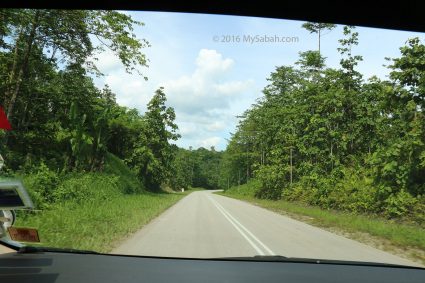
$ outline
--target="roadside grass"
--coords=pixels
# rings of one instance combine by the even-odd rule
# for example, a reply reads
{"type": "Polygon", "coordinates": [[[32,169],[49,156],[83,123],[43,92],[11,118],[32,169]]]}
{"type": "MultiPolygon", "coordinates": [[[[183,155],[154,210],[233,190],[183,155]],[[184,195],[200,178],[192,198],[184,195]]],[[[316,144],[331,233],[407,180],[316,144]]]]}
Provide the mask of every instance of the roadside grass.
{"type": "Polygon", "coordinates": [[[91,250],[101,252],[109,252],[113,248],[115,243],[135,232],[186,195],[191,191],[185,193],[174,194],[162,193],[158,194],[150,193],[144,193],[136,195],[122,195],[110,200],[102,202],[89,202],[81,204],[69,203],[58,205],[46,211],[40,212],[23,218],[18,216],[15,226],[28,227],[33,227],[38,229],[40,235],[41,245],[55,247],[91,250]]]}
{"type": "Polygon", "coordinates": [[[17,211],[17,220],[14,226],[21,227],[30,227],[38,229],[41,243],[32,245],[90,250],[104,253],[109,252],[121,241],[142,227],[185,196],[194,190],[187,190],[183,193],[162,191],[153,193],[146,190],[138,179],[122,160],[111,154],[107,154],[104,172],[76,173],[69,173],[62,176],[43,167],[38,173],[15,176],[22,180],[36,204],[36,211],[17,211]]]}
{"type": "Polygon", "coordinates": [[[282,200],[275,201],[271,200],[258,199],[253,196],[253,188],[245,185],[245,187],[239,186],[218,194],[246,201],[256,205],[316,226],[322,227],[327,229],[361,241],[391,251],[395,251],[413,260],[420,261],[425,265],[425,229],[420,227],[396,222],[370,215],[361,215],[331,210],[324,210],[317,207],[308,206],[302,203],[290,202],[282,200]],[[365,234],[374,237],[365,237],[365,234]]]}

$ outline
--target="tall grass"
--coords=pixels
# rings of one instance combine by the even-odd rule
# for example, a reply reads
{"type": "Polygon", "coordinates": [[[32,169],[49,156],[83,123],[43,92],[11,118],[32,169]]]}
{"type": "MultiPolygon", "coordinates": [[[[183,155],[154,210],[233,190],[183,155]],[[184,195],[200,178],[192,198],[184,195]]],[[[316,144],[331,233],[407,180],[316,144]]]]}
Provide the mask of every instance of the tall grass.
{"type": "Polygon", "coordinates": [[[57,205],[47,211],[43,211],[27,217],[18,217],[16,226],[36,227],[39,231],[42,246],[46,246],[92,250],[102,252],[109,252],[118,241],[135,232],[172,205],[182,198],[185,194],[165,194],[144,193],[135,195],[121,195],[113,199],[100,202],[93,201],[80,204],[69,202],[57,205]]]}
{"type": "Polygon", "coordinates": [[[16,226],[24,226],[38,228],[42,246],[93,250],[101,252],[109,252],[117,242],[139,229],[190,192],[180,193],[148,192],[129,168],[118,158],[109,153],[107,157],[104,172],[59,174],[42,165],[31,174],[20,176],[35,201],[37,210],[30,212],[18,211],[16,226]]]}

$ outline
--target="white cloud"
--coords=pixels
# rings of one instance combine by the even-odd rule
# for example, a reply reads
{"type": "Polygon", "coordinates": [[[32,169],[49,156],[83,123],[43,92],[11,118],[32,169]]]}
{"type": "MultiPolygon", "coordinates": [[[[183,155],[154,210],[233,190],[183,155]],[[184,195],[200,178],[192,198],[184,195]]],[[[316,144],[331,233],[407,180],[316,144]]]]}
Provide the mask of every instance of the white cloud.
{"type": "Polygon", "coordinates": [[[122,68],[123,68],[122,64],[118,57],[111,50],[107,50],[95,56],[98,59],[94,61],[99,70],[103,73],[106,74],[116,71],[122,68]]]}
{"type": "Polygon", "coordinates": [[[138,109],[143,113],[146,109],[147,104],[159,86],[164,86],[167,97],[167,105],[174,107],[176,114],[176,122],[182,137],[176,144],[188,148],[189,146],[210,148],[212,145],[219,149],[224,149],[226,143],[225,138],[234,128],[236,120],[234,116],[240,113],[238,105],[250,98],[254,81],[249,79],[245,80],[229,79],[233,77],[232,70],[236,62],[230,58],[226,58],[216,50],[201,49],[193,62],[192,72],[185,73],[173,67],[174,71],[170,73],[169,67],[160,69],[154,67],[147,69],[149,81],[145,82],[141,76],[127,74],[118,59],[108,52],[102,53],[98,62],[99,69],[107,75],[95,81],[99,88],[107,84],[116,95],[117,101],[120,105],[138,109]],[[175,79],[167,79],[174,73],[175,79]]]}
{"type": "Polygon", "coordinates": [[[153,95],[148,89],[148,87],[144,79],[140,77],[141,76],[137,77],[127,74],[123,70],[106,76],[103,81],[105,85],[106,83],[116,95],[117,100],[118,104],[132,108],[145,109],[147,104],[153,95]]]}
{"type": "Polygon", "coordinates": [[[243,96],[244,91],[249,89],[253,82],[251,80],[241,81],[222,81],[230,70],[234,63],[233,59],[225,58],[215,50],[201,49],[196,60],[196,70],[190,75],[186,75],[174,80],[167,81],[163,85],[168,98],[169,104],[182,112],[194,114],[195,113],[205,113],[210,112],[215,109],[224,109],[228,108],[231,101],[239,97],[243,96]]]}
{"type": "Polygon", "coordinates": [[[224,129],[225,129],[226,125],[225,125],[224,121],[215,121],[211,123],[206,126],[206,129],[209,131],[220,131],[224,129]]]}
{"type": "Polygon", "coordinates": [[[209,75],[209,76],[223,73],[232,67],[234,63],[233,59],[226,58],[228,59],[223,59],[222,55],[215,50],[201,49],[198,56],[196,60],[197,69],[194,76],[202,76],[209,75]]]}
{"type": "Polygon", "coordinates": [[[250,80],[242,82],[243,81],[234,81],[220,84],[214,85],[214,87],[217,91],[218,92],[223,94],[227,94],[232,95],[230,94],[238,93],[244,90],[251,84],[253,84],[253,81],[251,80],[250,80]]]}
{"type": "Polygon", "coordinates": [[[195,61],[195,68],[193,72],[163,83],[168,100],[168,104],[174,108],[176,112],[176,122],[180,129],[180,133],[183,140],[177,143],[188,148],[189,145],[200,147],[222,146],[224,143],[224,138],[234,127],[234,109],[233,105],[239,101],[243,101],[252,88],[253,80],[225,80],[231,76],[232,68],[235,64],[233,59],[227,58],[215,50],[201,49],[195,61]]]}
{"type": "Polygon", "coordinates": [[[199,146],[197,147],[203,147],[208,149],[212,146],[217,147],[221,140],[221,138],[216,136],[212,137],[210,137],[200,140],[197,145],[199,146]]]}
{"type": "Polygon", "coordinates": [[[188,123],[182,122],[178,124],[179,129],[179,133],[186,138],[196,138],[198,132],[195,124],[191,123],[188,123]]]}

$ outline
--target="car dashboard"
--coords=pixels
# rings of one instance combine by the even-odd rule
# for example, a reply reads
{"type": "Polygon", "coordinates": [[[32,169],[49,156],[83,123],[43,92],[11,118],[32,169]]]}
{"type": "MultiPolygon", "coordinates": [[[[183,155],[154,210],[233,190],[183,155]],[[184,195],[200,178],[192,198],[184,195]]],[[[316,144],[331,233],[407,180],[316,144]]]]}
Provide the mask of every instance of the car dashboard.
{"type": "Polygon", "coordinates": [[[25,282],[39,283],[86,282],[96,283],[101,282],[171,282],[175,283],[208,282],[315,282],[383,282],[388,283],[397,282],[424,283],[425,269],[396,266],[389,266],[337,263],[323,263],[319,261],[306,263],[301,262],[262,260],[214,259],[186,259],[128,256],[122,255],[84,254],[57,252],[42,252],[26,253],[15,252],[0,255],[0,282],[16,283],[25,282]]]}

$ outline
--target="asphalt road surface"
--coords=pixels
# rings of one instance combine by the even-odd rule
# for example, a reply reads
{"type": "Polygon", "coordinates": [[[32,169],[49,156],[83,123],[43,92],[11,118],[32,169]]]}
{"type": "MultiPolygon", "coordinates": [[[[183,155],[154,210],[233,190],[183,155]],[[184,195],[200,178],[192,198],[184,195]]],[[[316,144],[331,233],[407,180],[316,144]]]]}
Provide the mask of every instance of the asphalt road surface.
{"type": "Polygon", "coordinates": [[[140,230],[111,252],[121,254],[175,257],[213,258],[222,257],[244,257],[258,255],[280,255],[289,257],[376,262],[420,266],[416,263],[329,232],[241,201],[214,194],[210,191],[198,191],[190,194],[140,230]]]}
{"type": "Polygon", "coordinates": [[[0,254],[14,252],[14,250],[8,248],[0,244],[0,254]]]}

